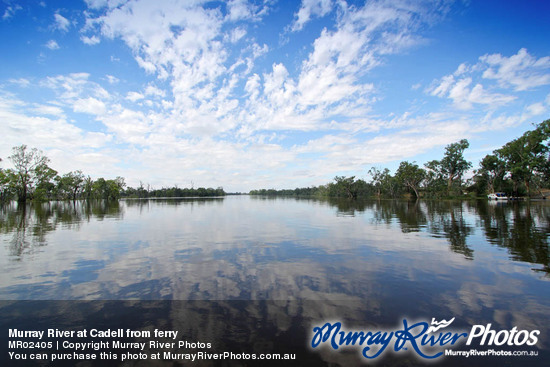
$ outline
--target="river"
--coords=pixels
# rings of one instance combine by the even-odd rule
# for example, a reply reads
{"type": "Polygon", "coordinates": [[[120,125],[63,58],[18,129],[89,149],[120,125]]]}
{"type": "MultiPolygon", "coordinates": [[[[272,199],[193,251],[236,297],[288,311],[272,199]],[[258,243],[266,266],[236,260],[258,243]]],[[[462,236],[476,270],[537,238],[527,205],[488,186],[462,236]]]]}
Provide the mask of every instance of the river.
{"type": "MultiPolygon", "coordinates": [[[[455,318],[454,326],[461,328],[490,323],[493,330],[541,330],[536,348],[544,355],[528,361],[546,363],[550,344],[550,261],[550,204],[545,202],[419,201],[381,200],[351,201],[230,196],[223,198],[193,199],[122,200],[117,202],[52,202],[21,205],[11,203],[0,208],[0,299],[6,323],[13,322],[15,310],[40,308],[55,315],[72,310],[66,326],[86,325],[93,314],[97,323],[105,322],[105,309],[110,307],[117,320],[136,309],[141,312],[123,323],[172,325],[172,329],[186,330],[198,340],[208,340],[215,344],[257,347],[256,340],[251,346],[247,336],[254,335],[270,349],[280,344],[289,351],[290,339],[299,351],[308,343],[308,330],[328,320],[337,320],[350,327],[374,329],[403,327],[402,320],[439,320],[455,318]],[[145,309],[156,310],[148,316],[143,315],[145,309]]],[[[362,358],[357,350],[342,353],[325,348],[320,352],[308,351],[308,358],[322,364],[352,365],[362,358]]],[[[19,322],[48,323],[32,311],[27,311],[19,322]]],[[[413,364],[423,362],[408,354],[404,359],[413,364]]],[[[402,356],[390,355],[384,361],[402,361],[402,356]]]]}

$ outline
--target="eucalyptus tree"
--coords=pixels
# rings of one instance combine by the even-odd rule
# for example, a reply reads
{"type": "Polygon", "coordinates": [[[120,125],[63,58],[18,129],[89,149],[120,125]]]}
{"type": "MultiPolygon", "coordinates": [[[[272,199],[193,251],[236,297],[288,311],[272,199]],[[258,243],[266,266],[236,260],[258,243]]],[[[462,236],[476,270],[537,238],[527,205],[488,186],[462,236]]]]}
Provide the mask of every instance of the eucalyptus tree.
{"type": "Polygon", "coordinates": [[[480,168],[476,172],[476,174],[484,179],[487,184],[487,188],[489,193],[495,193],[495,186],[503,183],[506,172],[506,161],[502,157],[500,153],[496,152],[493,154],[488,154],[482,159],[480,163],[480,168]]]}
{"type": "Polygon", "coordinates": [[[421,183],[425,180],[426,176],[426,171],[418,166],[417,164],[406,161],[402,161],[399,166],[396,172],[395,176],[398,182],[402,185],[414,191],[416,198],[420,198],[419,190],[421,183]]]}
{"type": "Polygon", "coordinates": [[[524,184],[529,196],[531,192],[531,184],[533,183],[538,187],[542,186],[544,181],[549,177],[550,169],[550,159],[549,155],[550,149],[549,145],[550,133],[550,120],[546,120],[534,129],[526,132],[520,137],[511,141],[495,152],[503,157],[506,163],[506,169],[510,174],[516,193],[520,184],[524,184]]]}
{"type": "Polygon", "coordinates": [[[336,176],[334,179],[334,183],[329,184],[329,195],[335,197],[346,197],[352,199],[357,198],[357,190],[356,185],[355,176],[348,177],[342,176],[336,176]]]}
{"type": "Polygon", "coordinates": [[[84,189],[85,181],[85,177],[81,170],[76,171],[67,173],[62,176],[59,180],[59,184],[60,190],[64,193],[71,199],[75,201],[79,195],[84,189]]]}
{"type": "Polygon", "coordinates": [[[390,197],[396,197],[398,193],[398,186],[396,178],[392,176],[389,169],[385,168],[381,170],[373,166],[368,172],[372,178],[371,182],[370,182],[376,193],[376,196],[379,197],[386,195],[390,197]]]}
{"type": "Polygon", "coordinates": [[[58,195],[54,181],[58,177],[58,172],[47,165],[40,165],[35,169],[36,177],[36,183],[33,194],[32,199],[35,200],[47,200],[56,199],[58,195]]]}
{"type": "Polygon", "coordinates": [[[18,201],[23,202],[27,200],[32,193],[37,184],[44,181],[44,175],[49,174],[48,167],[49,160],[42,152],[35,148],[29,150],[26,145],[23,145],[12,148],[12,154],[9,158],[16,169],[11,176],[12,183],[17,193],[18,201]]]}
{"type": "Polygon", "coordinates": [[[92,185],[92,196],[99,199],[103,199],[114,200],[119,199],[121,194],[123,190],[126,185],[123,177],[118,176],[115,180],[111,179],[106,180],[101,177],[94,181],[92,185]]]}
{"type": "MultiPolygon", "coordinates": [[[[8,170],[4,170],[0,167],[0,202],[8,200],[11,196],[10,183],[9,171],[8,170]]],[[[2,161],[1,157],[0,159],[0,163],[2,161]]]]}
{"type": "Polygon", "coordinates": [[[463,174],[472,166],[471,162],[465,160],[463,153],[469,146],[468,140],[463,139],[458,142],[447,145],[445,149],[445,153],[443,159],[439,160],[433,160],[424,164],[427,168],[435,172],[436,176],[443,178],[447,183],[447,196],[451,193],[453,183],[457,182],[461,184],[463,174]]]}
{"type": "Polygon", "coordinates": [[[83,193],[83,197],[87,200],[91,198],[92,197],[93,189],[93,184],[94,182],[90,176],[86,176],[88,177],[84,178],[82,193],[83,193]]]}

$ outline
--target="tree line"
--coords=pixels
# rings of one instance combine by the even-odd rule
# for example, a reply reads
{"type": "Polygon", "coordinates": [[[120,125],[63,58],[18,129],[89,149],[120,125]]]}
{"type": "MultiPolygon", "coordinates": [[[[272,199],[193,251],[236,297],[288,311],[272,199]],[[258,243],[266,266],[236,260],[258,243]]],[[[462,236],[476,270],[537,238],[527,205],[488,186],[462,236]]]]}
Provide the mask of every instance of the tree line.
{"type": "Polygon", "coordinates": [[[39,201],[54,200],[102,199],[115,200],[123,197],[146,198],[151,197],[222,196],[226,194],[220,186],[216,189],[211,188],[183,189],[176,187],[171,188],[153,189],[148,184],[146,190],[142,183],[138,188],[126,187],[125,179],[119,176],[114,179],[106,179],[102,177],[95,179],[85,175],[81,170],[72,171],[61,175],[49,166],[50,160],[43,152],[35,148],[30,149],[25,145],[12,147],[12,154],[7,158],[13,163],[14,169],[0,169],[0,201],[16,200],[20,202],[31,200],[39,201]]]}
{"type": "Polygon", "coordinates": [[[206,197],[225,196],[226,194],[222,187],[218,187],[215,189],[210,187],[208,188],[201,187],[197,188],[180,188],[176,186],[168,188],[152,189],[148,184],[146,189],[142,182],[139,187],[135,188],[128,187],[123,193],[123,197],[136,198],[162,198],[185,197],[206,197]]]}
{"type": "Polygon", "coordinates": [[[331,183],[314,187],[278,190],[270,189],[250,190],[249,195],[267,195],[337,197],[354,199],[360,197],[383,197],[394,198],[406,196],[415,197],[439,198],[448,197],[481,196],[496,192],[504,192],[513,197],[538,195],[545,197],[545,189],[550,188],[550,120],[546,120],[525,133],[484,157],[472,177],[466,179],[464,175],[472,168],[472,163],[464,159],[464,151],[469,148],[469,141],[464,139],[446,146],[442,159],[426,162],[422,168],[416,162],[402,161],[394,174],[387,168],[381,169],[373,167],[367,172],[372,179],[368,182],[354,177],[336,176],[331,183]]]}

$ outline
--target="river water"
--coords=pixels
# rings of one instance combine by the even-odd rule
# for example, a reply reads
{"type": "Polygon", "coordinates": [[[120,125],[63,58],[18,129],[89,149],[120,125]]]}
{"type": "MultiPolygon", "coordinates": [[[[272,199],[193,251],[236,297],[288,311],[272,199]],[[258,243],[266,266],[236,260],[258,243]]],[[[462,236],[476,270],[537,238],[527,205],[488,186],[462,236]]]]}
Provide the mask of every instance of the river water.
{"type": "MultiPolygon", "coordinates": [[[[47,321],[59,316],[68,328],[93,322],[105,322],[107,308],[120,321],[121,315],[134,315],[124,323],[167,325],[187,330],[189,334],[224,346],[245,344],[258,349],[258,339],[265,348],[301,348],[309,342],[311,327],[332,319],[361,330],[403,327],[402,320],[454,319],[457,328],[490,323],[495,330],[541,330],[536,349],[542,354],[527,361],[547,365],[550,342],[550,250],[550,204],[545,202],[427,201],[370,200],[360,202],[238,196],[202,199],[124,200],[117,202],[55,202],[20,205],[13,203],[0,207],[0,299],[6,325],[19,316],[18,323],[33,322],[47,325],[47,321]],[[48,317],[31,312],[38,306],[48,317]],[[156,311],[144,317],[144,309],[156,311]],[[71,318],[60,317],[72,312],[71,318]]],[[[319,364],[350,365],[362,363],[359,349],[343,353],[327,348],[308,352],[308,360],[319,364]]],[[[422,359],[394,355],[383,359],[388,363],[422,364],[422,359]]],[[[457,366],[468,360],[453,358],[457,366]]],[[[480,366],[490,360],[480,359],[480,366]]]]}

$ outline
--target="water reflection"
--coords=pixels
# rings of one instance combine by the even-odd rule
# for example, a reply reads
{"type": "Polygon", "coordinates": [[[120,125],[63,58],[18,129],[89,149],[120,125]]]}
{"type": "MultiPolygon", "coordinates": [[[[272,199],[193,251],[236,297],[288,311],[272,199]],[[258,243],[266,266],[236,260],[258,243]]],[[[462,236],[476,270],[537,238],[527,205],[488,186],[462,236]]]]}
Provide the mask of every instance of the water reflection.
{"type": "Polygon", "coordinates": [[[47,245],[47,234],[61,227],[78,231],[83,221],[96,220],[100,221],[106,218],[122,218],[121,205],[116,201],[109,201],[97,200],[95,201],[79,201],[73,202],[65,201],[56,201],[40,203],[21,203],[13,202],[0,205],[0,233],[7,236],[12,235],[9,241],[9,255],[20,261],[21,256],[32,253],[42,246],[47,245]]]}
{"type": "MultiPolygon", "coordinates": [[[[1,207],[0,230],[3,247],[2,265],[12,270],[0,282],[0,296],[4,298],[59,298],[158,299],[336,299],[376,294],[375,303],[384,295],[377,288],[377,278],[391,284],[414,282],[419,278],[436,282],[439,287],[467,266],[440,246],[445,243],[450,251],[469,261],[478,260],[472,267],[477,272],[493,264],[482,254],[492,251],[491,246],[506,249],[511,260],[523,262],[546,277],[550,274],[548,241],[550,206],[545,204],[513,203],[492,206],[486,202],[373,200],[369,201],[272,199],[240,197],[232,198],[105,201],[83,202],[56,202],[20,205],[14,203],[1,207]],[[32,282],[35,277],[48,279],[49,286],[45,289],[42,282],[32,282]],[[478,259],[475,251],[482,251],[478,259]]],[[[419,291],[417,283],[412,289],[419,291]]]]}
{"type": "Polygon", "coordinates": [[[550,231],[550,212],[548,205],[544,205],[528,203],[521,205],[515,203],[515,205],[479,205],[479,216],[488,242],[508,250],[512,259],[535,264],[541,264],[543,268],[536,268],[532,270],[544,273],[548,277],[550,273],[550,264],[548,239],[550,231]]]}
{"type": "MultiPolygon", "coordinates": [[[[319,320],[340,319],[351,326],[392,326],[404,316],[446,319],[455,316],[467,325],[491,323],[497,328],[537,328],[550,314],[550,295],[548,245],[550,206],[546,203],[511,203],[496,205],[485,202],[373,200],[369,201],[270,199],[246,197],[229,197],[224,199],[130,200],[115,202],[56,202],[23,206],[12,204],[0,208],[0,300],[181,300],[186,302],[152,302],[138,312],[159,307],[161,318],[143,325],[176,324],[191,335],[204,332],[221,343],[231,340],[225,333],[229,329],[240,345],[245,337],[268,343],[279,338],[290,340],[294,332],[302,338],[309,325],[319,320]],[[226,321],[244,319],[243,325],[226,321]]],[[[347,366],[348,353],[322,353],[322,359],[328,363],[347,366]]],[[[86,303],[84,314],[100,315],[110,303],[86,303]]],[[[550,331],[544,328],[539,348],[550,349],[550,331]]],[[[7,301],[7,308],[19,308],[7,301]]],[[[61,306],[71,309],[72,302],[61,306]]]]}

